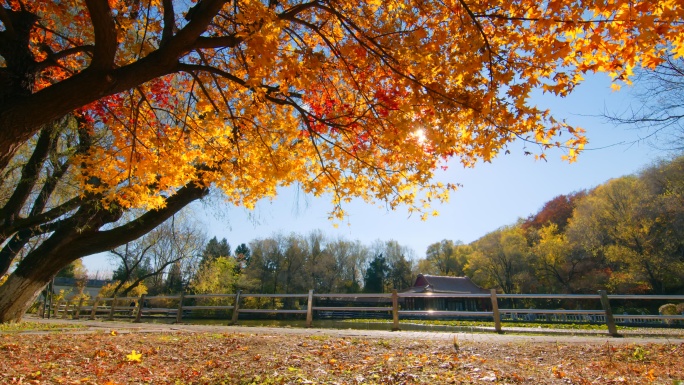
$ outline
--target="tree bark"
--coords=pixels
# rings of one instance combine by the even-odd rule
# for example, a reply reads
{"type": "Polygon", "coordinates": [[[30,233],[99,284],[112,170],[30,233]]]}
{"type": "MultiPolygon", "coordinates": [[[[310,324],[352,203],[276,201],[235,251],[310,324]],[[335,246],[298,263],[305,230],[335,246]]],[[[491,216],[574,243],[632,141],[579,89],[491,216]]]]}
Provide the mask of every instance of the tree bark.
{"type": "Polygon", "coordinates": [[[0,288],[0,323],[13,322],[18,322],[49,281],[41,278],[32,276],[26,277],[12,274],[0,288]]]}

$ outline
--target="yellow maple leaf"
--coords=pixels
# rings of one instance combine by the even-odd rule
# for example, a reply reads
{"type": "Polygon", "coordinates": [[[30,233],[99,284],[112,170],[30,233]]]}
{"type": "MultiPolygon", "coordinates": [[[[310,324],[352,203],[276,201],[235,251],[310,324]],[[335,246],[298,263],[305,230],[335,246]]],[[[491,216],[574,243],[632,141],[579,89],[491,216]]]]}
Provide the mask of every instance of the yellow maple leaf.
{"type": "Polygon", "coordinates": [[[127,361],[132,362],[141,362],[142,353],[136,353],[136,351],[134,349],[131,353],[131,354],[126,355],[126,357],[127,361]]]}
{"type": "Polygon", "coordinates": [[[115,330],[112,330],[110,333],[111,336],[117,336],[118,334],[119,333],[115,330]]]}

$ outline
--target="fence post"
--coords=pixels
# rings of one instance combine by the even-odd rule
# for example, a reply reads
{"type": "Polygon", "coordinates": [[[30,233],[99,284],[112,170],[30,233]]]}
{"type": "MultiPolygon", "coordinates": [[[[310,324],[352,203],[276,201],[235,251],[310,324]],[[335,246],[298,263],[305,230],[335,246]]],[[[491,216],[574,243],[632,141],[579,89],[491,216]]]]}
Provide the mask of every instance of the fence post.
{"type": "Polygon", "coordinates": [[[45,295],[45,306],[43,310],[43,314],[42,318],[45,318],[47,314],[47,318],[50,319],[51,314],[52,310],[54,295],[54,289],[53,285],[54,281],[54,277],[48,284],[46,288],[45,295]]]}
{"type": "Polygon", "coordinates": [[[81,295],[81,297],[79,300],[79,302],[75,311],[75,313],[73,319],[79,320],[81,309],[84,299],[81,295]]]}
{"type": "Polygon", "coordinates": [[[313,312],[313,289],[310,289],[308,295],[307,309],[306,322],[306,326],[310,328],[311,326],[312,328],[313,315],[312,310],[313,312]]]}
{"type": "Polygon", "coordinates": [[[58,314],[60,306],[61,306],[62,300],[58,300],[56,306],[54,308],[54,312],[53,316],[54,318],[58,318],[58,314]]]}
{"type": "Polygon", "coordinates": [[[45,318],[46,314],[47,306],[47,298],[48,294],[47,289],[43,292],[45,293],[44,297],[44,301],[42,305],[41,314],[41,318],[45,318]]]}
{"type": "Polygon", "coordinates": [[[71,304],[71,301],[67,300],[66,300],[64,312],[62,315],[62,319],[66,319],[68,316],[69,308],[71,304]]]}
{"type": "Polygon", "coordinates": [[[116,296],[113,296],[111,303],[109,317],[108,315],[108,320],[113,320],[115,308],[116,303],[117,299],[116,296]]]}
{"type": "Polygon", "coordinates": [[[396,331],[400,330],[399,325],[398,304],[398,294],[396,289],[392,289],[392,306],[393,324],[392,331],[396,331]]]}
{"type": "Polygon", "coordinates": [[[607,294],[606,290],[598,290],[600,297],[601,304],[605,313],[606,324],[608,328],[609,334],[614,337],[620,337],[622,336],[618,333],[612,311],[607,294]]]}
{"type": "Polygon", "coordinates": [[[138,305],[136,317],[134,321],[134,322],[138,323],[141,322],[142,310],[143,308],[146,295],[147,294],[142,294],[139,299],[138,301],[138,305]]]}
{"type": "Polygon", "coordinates": [[[92,309],[91,308],[90,320],[95,320],[96,316],[97,309],[99,302],[100,298],[101,297],[97,296],[94,301],[92,309]]]}
{"type": "Polygon", "coordinates": [[[238,290],[236,293],[233,310],[231,325],[236,325],[238,320],[239,306],[239,305],[241,290],[238,290]]]}
{"type": "Polygon", "coordinates": [[[183,306],[184,296],[184,290],[180,295],[179,303],[177,312],[176,323],[181,323],[182,319],[183,306]]]}
{"type": "Polygon", "coordinates": [[[495,331],[498,333],[502,333],[501,324],[500,312],[499,311],[497,295],[496,289],[491,289],[490,292],[492,305],[493,321],[494,319],[495,331]]]}

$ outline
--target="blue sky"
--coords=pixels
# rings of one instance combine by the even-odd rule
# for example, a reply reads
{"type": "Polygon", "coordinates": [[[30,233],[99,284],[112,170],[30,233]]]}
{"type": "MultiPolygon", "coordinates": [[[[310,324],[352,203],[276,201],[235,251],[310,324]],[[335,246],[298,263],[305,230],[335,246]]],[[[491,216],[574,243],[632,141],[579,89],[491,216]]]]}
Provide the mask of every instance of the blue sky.
{"type": "MultiPolygon", "coordinates": [[[[303,234],[319,229],[329,236],[361,241],[368,245],[377,240],[394,240],[413,249],[416,257],[423,258],[428,245],[446,239],[468,243],[502,226],[514,223],[517,219],[537,212],[545,202],[559,195],[594,187],[610,179],[637,172],[657,159],[666,155],[640,140],[646,133],[622,127],[615,127],[600,116],[604,111],[619,112],[636,103],[627,87],[617,93],[610,90],[610,80],[604,74],[591,77],[566,98],[558,98],[547,95],[536,95],[532,102],[543,108],[550,108],[556,119],[565,119],[568,123],[585,128],[589,143],[577,162],[571,164],[561,160],[562,152],[554,149],[547,153],[547,161],[536,161],[533,156],[524,156],[523,143],[515,143],[509,147],[511,154],[498,156],[490,163],[481,163],[471,170],[454,163],[438,176],[439,180],[464,185],[451,196],[449,203],[435,206],[441,215],[421,221],[418,215],[410,217],[404,208],[393,211],[360,202],[353,202],[345,207],[350,217],[337,227],[327,219],[331,206],[328,199],[305,196],[294,188],[284,189],[274,201],[261,201],[253,211],[224,204],[195,205],[194,209],[205,224],[208,237],[226,238],[233,248],[239,244],[278,233],[288,234],[292,232],[303,234]]],[[[104,256],[92,256],[83,260],[90,272],[113,270],[104,256]]]]}

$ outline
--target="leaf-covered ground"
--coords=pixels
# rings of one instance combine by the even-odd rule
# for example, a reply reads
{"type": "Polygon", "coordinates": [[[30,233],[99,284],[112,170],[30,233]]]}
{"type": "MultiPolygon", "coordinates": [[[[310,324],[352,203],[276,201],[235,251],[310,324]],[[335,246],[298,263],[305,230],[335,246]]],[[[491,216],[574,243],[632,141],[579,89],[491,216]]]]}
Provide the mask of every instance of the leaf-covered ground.
{"type": "Polygon", "coordinates": [[[380,339],[311,335],[262,335],[227,333],[126,333],[94,333],[0,334],[0,384],[265,384],[615,384],[684,384],[684,344],[612,344],[608,341],[582,344],[576,343],[488,342],[478,341],[428,341],[413,339],[380,339]]]}

